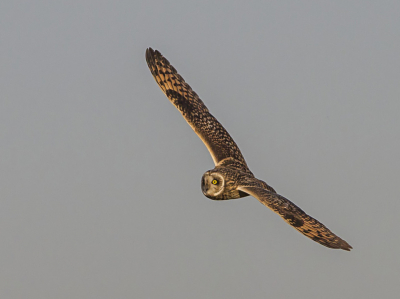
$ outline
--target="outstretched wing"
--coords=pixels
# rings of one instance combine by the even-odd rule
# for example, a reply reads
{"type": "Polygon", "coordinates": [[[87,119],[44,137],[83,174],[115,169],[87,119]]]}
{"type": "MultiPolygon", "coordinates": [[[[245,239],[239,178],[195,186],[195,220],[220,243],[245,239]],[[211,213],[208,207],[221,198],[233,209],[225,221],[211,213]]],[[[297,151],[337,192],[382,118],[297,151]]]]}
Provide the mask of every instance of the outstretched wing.
{"type": "Polygon", "coordinates": [[[146,60],[149,68],[153,76],[163,92],[180,112],[188,123],[205,144],[209,151],[216,166],[222,160],[228,158],[233,158],[241,163],[246,170],[247,165],[237,145],[225,129],[217,120],[214,116],[210,114],[207,108],[198,96],[178,73],[174,67],[169,62],[159,51],[148,48],[146,51],[146,60]]]}
{"type": "Polygon", "coordinates": [[[245,187],[241,186],[238,189],[256,198],[266,206],[278,214],[288,223],[300,232],[315,241],[329,248],[341,249],[349,251],[353,248],[345,241],[337,236],[321,223],[317,220],[308,215],[302,210],[290,201],[282,196],[259,187],[245,187]]]}

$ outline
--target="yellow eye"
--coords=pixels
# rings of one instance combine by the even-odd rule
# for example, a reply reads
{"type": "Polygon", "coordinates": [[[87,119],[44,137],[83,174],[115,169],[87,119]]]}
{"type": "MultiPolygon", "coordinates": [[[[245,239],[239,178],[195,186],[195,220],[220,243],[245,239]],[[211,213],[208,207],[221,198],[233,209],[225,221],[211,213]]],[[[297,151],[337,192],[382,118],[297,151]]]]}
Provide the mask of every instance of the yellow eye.
{"type": "Polygon", "coordinates": [[[218,182],[218,181],[214,179],[212,182],[212,184],[216,185],[218,182]]]}

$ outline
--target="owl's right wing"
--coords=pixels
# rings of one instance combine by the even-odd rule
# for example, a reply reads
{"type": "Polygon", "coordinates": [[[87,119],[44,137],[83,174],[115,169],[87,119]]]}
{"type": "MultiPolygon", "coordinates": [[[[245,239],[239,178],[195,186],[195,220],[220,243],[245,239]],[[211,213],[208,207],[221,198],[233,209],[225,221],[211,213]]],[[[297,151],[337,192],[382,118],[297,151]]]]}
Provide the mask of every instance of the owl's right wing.
{"type": "Polygon", "coordinates": [[[148,48],[146,51],[146,60],[149,68],[158,85],[171,102],[181,113],[187,122],[201,139],[208,149],[216,166],[223,159],[233,159],[239,162],[238,164],[245,170],[249,169],[238,147],[229,134],[213,115],[210,114],[207,108],[198,96],[178,73],[174,67],[169,62],[159,51],[148,48]]]}
{"type": "Polygon", "coordinates": [[[278,214],[289,224],[301,233],[315,241],[329,248],[340,249],[349,251],[353,248],[348,243],[330,231],[327,227],[317,220],[308,215],[302,210],[290,201],[279,194],[274,193],[260,187],[249,187],[240,186],[238,189],[258,199],[263,204],[278,214]]]}

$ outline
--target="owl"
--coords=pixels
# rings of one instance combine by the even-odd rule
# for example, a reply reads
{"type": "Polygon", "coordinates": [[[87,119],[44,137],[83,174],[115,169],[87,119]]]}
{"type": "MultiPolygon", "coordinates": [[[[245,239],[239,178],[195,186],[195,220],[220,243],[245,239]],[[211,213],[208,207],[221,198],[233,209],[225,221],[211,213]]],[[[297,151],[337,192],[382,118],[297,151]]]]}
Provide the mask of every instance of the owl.
{"type": "Polygon", "coordinates": [[[204,173],[201,180],[201,188],[204,195],[213,200],[226,200],[252,196],[279,215],[290,225],[304,235],[326,247],[350,251],[352,247],[347,242],[336,235],[320,222],[307,214],[292,202],[277,193],[273,188],[263,181],[256,178],[250,170],[240,150],[230,135],[221,124],[209,111],[203,102],[169,62],[159,51],[148,48],[145,55],[148,66],[154,78],[161,89],[174,106],[178,109],[184,118],[203,142],[209,151],[216,167],[204,173]]]}

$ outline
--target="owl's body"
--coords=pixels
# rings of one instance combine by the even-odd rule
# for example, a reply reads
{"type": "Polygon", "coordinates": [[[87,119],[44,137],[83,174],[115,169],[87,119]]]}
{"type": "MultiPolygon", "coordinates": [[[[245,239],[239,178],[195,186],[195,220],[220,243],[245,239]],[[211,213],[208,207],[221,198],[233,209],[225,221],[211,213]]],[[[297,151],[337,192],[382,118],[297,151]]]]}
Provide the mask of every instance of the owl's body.
{"type": "Polygon", "coordinates": [[[332,248],[338,248],[349,251],[352,247],[345,241],[337,236],[317,220],[308,215],[289,200],[276,193],[274,189],[261,180],[257,179],[249,169],[238,147],[230,135],[210,112],[198,96],[178,73],[172,65],[159,52],[149,48],[146,52],[146,60],[153,76],[164,93],[180,112],[188,123],[205,144],[209,151],[215,164],[215,168],[206,172],[202,177],[201,186],[203,194],[207,197],[214,200],[226,200],[244,197],[251,195],[279,215],[288,223],[304,235],[325,246],[332,248]]]}

